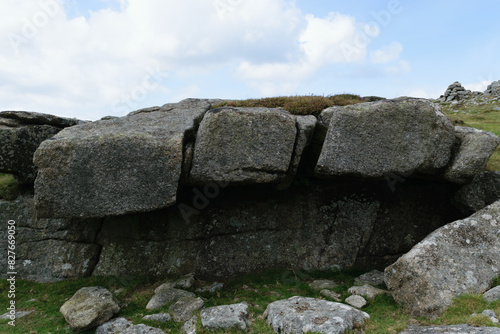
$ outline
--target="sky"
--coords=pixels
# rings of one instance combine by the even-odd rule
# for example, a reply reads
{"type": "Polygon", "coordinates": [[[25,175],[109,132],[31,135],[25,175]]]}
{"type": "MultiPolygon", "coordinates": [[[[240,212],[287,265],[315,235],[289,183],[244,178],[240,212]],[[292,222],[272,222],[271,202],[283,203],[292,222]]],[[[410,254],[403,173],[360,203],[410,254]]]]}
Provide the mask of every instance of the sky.
{"type": "Polygon", "coordinates": [[[87,120],[95,120],[105,116],[123,116],[134,110],[179,101],[185,98],[212,98],[241,99],[288,95],[328,95],[345,93],[392,98],[403,96],[438,98],[452,82],[459,81],[468,89],[484,91],[489,83],[500,79],[500,2],[496,0],[463,1],[423,0],[294,0],[0,0],[0,110],[32,111],[87,120]]]}

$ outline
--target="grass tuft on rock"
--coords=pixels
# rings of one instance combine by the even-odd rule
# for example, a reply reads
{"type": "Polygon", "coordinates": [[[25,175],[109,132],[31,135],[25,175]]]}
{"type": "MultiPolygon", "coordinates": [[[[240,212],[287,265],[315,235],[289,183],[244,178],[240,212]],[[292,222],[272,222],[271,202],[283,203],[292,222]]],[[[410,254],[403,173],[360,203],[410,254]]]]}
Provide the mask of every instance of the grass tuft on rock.
{"type": "Polygon", "coordinates": [[[224,106],[235,107],[257,107],[276,108],[280,107],[295,115],[312,115],[317,116],[325,109],[332,106],[342,106],[355,104],[369,101],[369,99],[363,98],[358,95],[344,93],[346,94],[341,94],[325,96],[312,95],[298,96],[286,96],[262,98],[258,99],[237,100],[227,101],[213,106],[213,108],[219,108],[224,106]]]}
{"type": "Polygon", "coordinates": [[[0,199],[3,200],[13,200],[17,198],[19,196],[20,192],[20,186],[17,180],[14,175],[0,173],[0,199]]]}

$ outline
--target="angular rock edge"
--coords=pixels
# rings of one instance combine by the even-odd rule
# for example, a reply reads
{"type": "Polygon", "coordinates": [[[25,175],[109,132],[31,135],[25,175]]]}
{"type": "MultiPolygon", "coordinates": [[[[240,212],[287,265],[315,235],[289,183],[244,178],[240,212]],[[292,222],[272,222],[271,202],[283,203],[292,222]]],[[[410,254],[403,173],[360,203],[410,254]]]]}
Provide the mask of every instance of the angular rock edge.
{"type": "Polygon", "coordinates": [[[466,293],[482,293],[489,289],[493,281],[500,273],[500,200],[466,218],[446,225],[433,232],[390,266],[385,269],[385,283],[397,302],[408,306],[414,315],[429,316],[435,316],[441,314],[452,302],[453,298],[466,293]]]}
{"type": "Polygon", "coordinates": [[[450,182],[465,182],[479,173],[500,139],[492,134],[454,127],[438,106],[427,100],[404,98],[328,108],[319,117],[319,121],[313,116],[295,116],[279,108],[241,108],[225,107],[209,110],[216,100],[189,99],[173,104],[139,110],[121,118],[109,118],[67,128],[41,144],[34,156],[34,163],[39,168],[35,188],[35,197],[38,216],[58,218],[75,217],[87,218],[112,216],[157,210],[176,204],[178,189],[185,185],[202,185],[206,187],[217,183],[218,188],[226,185],[276,183],[279,190],[288,188],[301,168],[315,165],[315,175],[321,178],[340,176],[383,179],[400,176],[425,176],[440,180],[444,177],[450,182]],[[454,161],[450,160],[456,138],[463,138],[454,155],[454,161]],[[477,147],[484,154],[474,154],[477,147]]]}

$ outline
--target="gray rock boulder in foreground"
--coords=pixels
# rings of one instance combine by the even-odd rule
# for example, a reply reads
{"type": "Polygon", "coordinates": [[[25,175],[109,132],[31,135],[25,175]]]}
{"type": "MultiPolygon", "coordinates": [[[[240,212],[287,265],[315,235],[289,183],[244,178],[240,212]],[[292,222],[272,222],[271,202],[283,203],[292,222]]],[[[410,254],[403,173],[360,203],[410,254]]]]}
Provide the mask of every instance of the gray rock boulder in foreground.
{"type": "Polygon", "coordinates": [[[493,133],[479,130],[468,127],[455,126],[455,130],[457,137],[457,142],[451,162],[443,177],[448,181],[456,183],[466,183],[471,181],[475,175],[483,172],[490,157],[494,152],[500,142],[500,138],[493,133]]]}
{"type": "Polygon", "coordinates": [[[498,201],[469,217],[446,225],[433,232],[390,266],[385,269],[385,282],[397,302],[408,306],[415,315],[437,316],[446,309],[452,302],[453,298],[466,293],[482,293],[490,287],[494,278],[498,276],[500,272],[500,201],[498,201]]]}
{"type": "Polygon", "coordinates": [[[43,142],[34,155],[34,163],[40,169],[35,184],[35,200],[39,217],[99,217],[154,210],[175,204],[177,191],[183,160],[183,143],[193,136],[197,124],[210,106],[209,102],[202,100],[190,100],[172,105],[167,105],[154,112],[141,112],[125,117],[93,122],[65,129],[49,140],[43,142]]]}
{"type": "Polygon", "coordinates": [[[332,115],[324,143],[315,170],[315,174],[320,177],[327,177],[345,175],[350,176],[382,178],[392,175],[401,175],[406,176],[415,173],[432,173],[446,166],[450,160],[452,146],[455,141],[455,134],[454,127],[450,121],[440,110],[438,106],[427,100],[406,98],[408,99],[391,100],[369,103],[364,103],[337,108],[332,115]]]}
{"type": "Polygon", "coordinates": [[[492,327],[474,327],[464,324],[462,325],[440,326],[411,326],[399,334],[500,334],[500,328],[492,327]]]}
{"type": "Polygon", "coordinates": [[[203,327],[210,330],[227,329],[235,327],[245,331],[247,328],[247,323],[249,319],[249,313],[248,306],[244,303],[240,303],[236,304],[216,306],[204,309],[200,313],[202,323],[203,327]]]}
{"type": "Polygon", "coordinates": [[[285,300],[281,300],[270,303],[266,309],[264,315],[267,319],[267,323],[271,326],[275,332],[280,334],[315,332],[319,333],[338,334],[343,333],[349,329],[360,328],[363,322],[370,317],[368,314],[344,304],[311,298],[295,296],[285,300]]]}
{"type": "Polygon", "coordinates": [[[29,184],[34,182],[36,174],[36,169],[33,163],[33,154],[41,143],[45,140],[53,136],[64,128],[78,124],[83,122],[75,119],[68,119],[46,114],[18,111],[2,111],[0,115],[0,171],[15,174],[21,183],[29,184]]]}
{"type": "Polygon", "coordinates": [[[116,313],[120,311],[120,308],[118,302],[108,290],[102,287],[84,287],[79,290],[67,301],[61,306],[60,311],[72,329],[79,331],[87,330],[100,325],[108,321],[116,313]]]}
{"type": "Polygon", "coordinates": [[[204,184],[212,182],[228,182],[236,184],[271,183],[283,180],[286,176],[291,161],[297,134],[296,118],[289,113],[280,109],[258,108],[242,108],[225,107],[211,110],[206,114],[200,125],[196,139],[190,178],[192,184],[204,184]]]}

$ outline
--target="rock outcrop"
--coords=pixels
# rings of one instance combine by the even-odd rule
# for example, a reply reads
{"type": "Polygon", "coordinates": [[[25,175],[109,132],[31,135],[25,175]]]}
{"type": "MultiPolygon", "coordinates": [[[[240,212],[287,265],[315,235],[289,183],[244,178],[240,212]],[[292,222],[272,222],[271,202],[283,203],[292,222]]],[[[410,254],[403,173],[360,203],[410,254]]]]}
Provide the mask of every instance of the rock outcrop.
{"type": "Polygon", "coordinates": [[[415,246],[393,264],[385,269],[385,282],[397,302],[408,306],[415,315],[437,315],[444,311],[452,302],[453,298],[466,293],[482,293],[490,287],[492,282],[500,273],[500,200],[479,211],[468,218],[451,223],[436,230],[415,246]]]}
{"type": "Polygon", "coordinates": [[[327,178],[342,176],[377,179],[425,176],[455,182],[467,182],[480,172],[498,138],[492,134],[455,127],[436,105],[427,100],[406,98],[364,103],[350,106],[328,108],[319,117],[318,121],[312,116],[294,116],[282,109],[226,107],[210,110],[213,100],[188,100],[159,107],[140,110],[125,117],[102,120],[71,127],[60,132],[52,138],[43,142],[35,153],[34,161],[40,170],[34,190],[38,217],[101,217],[156,210],[178,203],[177,194],[185,185],[202,185],[209,196],[216,197],[220,189],[230,185],[277,183],[280,190],[289,187],[301,166],[315,170],[315,176],[327,178]]]}
{"type": "MultiPolygon", "coordinates": [[[[273,189],[273,185],[226,188],[203,209],[183,216],[182,206],[164,209],[152,212],[100,219],[50,219],[36,218],[32,196],[25,195],[14,201],[0,203],[0,217],[5,224],[12,218],[18,225],[17,269],[21,278],[45,282],[96,275],[143,275],[159,278],[169,275],[181,275],[194,272],[201,277],[213,279],[278,267],[312,269],[348,268],[354,265],[382,268],[390,264],[438,227],[462,217],[456,211],[449,201],[455,190],[443,184],[408,180],[398,185],[394,194],[384,181],[369,185],[352,182],[310,180],[308,185],[293,186],[285,192],[273,189]]],[[[181,203],[192,204],[196,188],[185,188],[180,194],[181,203]]],[[[7,224],[0,231],[0,248],[7,245],[7,224]]],[[[0,258],[0,265],[5,267],[7,258],[0,258]]],[[[171,282],[179,287],[182,282],[171,282]]]]}
{"type": "Polygon", "coordinates": [[[22,184],[31,184],[35,181],[36,169],[33,163],[33,154],[42,142],[53,136],[64,128],[79,124],[84,122],[74,119],[70,119],[58,117],[51,115],[31,112],[13,111],[2,111],[0,115],[0,172],[14,173],[22,184]]]}
{"type": "Polygon", "coordinates": [[[500,97],[500,80],[491,83],[484,92],[475,91],[467,90],[463,87],[461,83],[457,81],[448,86],[443,96],[442,94],[438,100],[438,101],[444,103],[449,103],[452,105],[465,104],[472,105],[476,105],[498,101],[500,97]]]}
{"type": "MultiPolygon", "coordinates": [[[[28,138],[31,151],[17,167],[1,167],[22,149],[21,145],[0,151],[0,170],[12,171],[27,182],[37,173],[33,195],[27,192],[16,201],[0,202],[0,217],[4,221],[15,220],[18,230],[17,254],[19,278],[47,281],[96,275],[143,275],[155,278],[192,273],[203,279],[217,279],[273,268],[293,268],[309,270],[346,269],[354,266],[380,269],[392,263],[435,230],[458,220],[499,198],[497,174],[483,173],[484,166],[500,139],[491,133],[454,126],[434,102],[422,99],[400,98],[325,109],[319,116],[295,116],[280,108],[211,108],[220,101],[189,99],[178,103],[138,110],[120,118],[110,117],[87,123],[34,114],[4,113],[0,115],[0,131],[31,131],[33,126],[54,129],[53,133],[28,138]]],[[[148,308],[171,304],[175,319],[192,319],[192,311],[202,304],[193,296],[176,296],[172,287],[187,287],[194,277],[187,277],[158,289],[148,308]]],[[[485,240],[493,239],[471,221],[488,220],[482,216],[455,223],[473,230],[485,240]]],[[[474,235],[465,239],[463,249],[481,244],[474,235]]],[[[402,292],[412,278],[410,274],[400,281],[402,292]]],[[[0,246],[5,245],[7,228],[0,231],[0,246]]],[[[444,241],[446,252],[455,252],[453,242],[444,241]]],[[[477,278],[479,290],[488,273],[477,278]]],[[[339,298],[322,287],[323,295],[339,298]]],[[[464,292],[457,287],[450,295],[464,292]]]]}
{"type": "Polygon", "coordinates": [[[175,105],[165,105],[155,112],[140,112],[121,118],[94,122],[72,127],[62,131],[48,141],[43,142],[35,153],[34,163],[40,169],[35,186],[35,200],[39,217],[99,217],[154,210],[174,204],[181,174],[185,143],[192,140],[198,124],[210,106],[210,102],[202,100],[180,102],[175,105]]]}
{"type": "Polygon", "coordinates": [[[426,100],[414,99],[402,99],[360,104],[338,108],[331,116],[329,127],[315,171],[316,175],[320,177],[347,176],[383,178],[389,175],[403,175],[436,173],[440,169],[444,168],[449,163],[452,146],[455,140],[455,133],[452,123],[434,104],[426,100]]]}
{"type": "Polygon", "coordinates": [[[500,98],[500,79],[499,81],[495,81],[493,82],[489,85],[484,93],[484,94],[488,95],[499,96],[500,98]]]}
{"type": "MultiPolygon", "coordinates": [[[[277,267],[327,270],[337,268],[348,268],[355,265],[384,267],[394,261],[435,229],[459,218],[448,199],[454,193],[446,185],[431,183],[415,183],[410,180],[400,184],[393,194],[385,181],[361,186],[351,181],[343,182],[309,180],[309,186],[295,186],[284,192],[273,189],[269,186],[236,187],[223,189],[217,198],[209,199],[205,208],[199,207],[190,214],[184,214],[183,206],[161,210],[146,214],[136,214],[105,219],[96,242],[102,246],[99,263],[95,266],[94,275],[118,275],[137,274],[157,277],[195,272],[201,278],[213,279],[277,267]]],[[[182,204],[191,206],[198,192],[186,188],[179,198],[182,204]]]]}
{"type": "Polygon", "coordinates": [[[456,81],[448,87],[444,94],[443,98],[443,102],[460,101],[468,99],[471,95],[471,91],[466,90],[461,84],[460,82],[456,81]]]}

